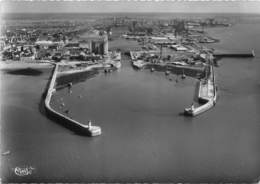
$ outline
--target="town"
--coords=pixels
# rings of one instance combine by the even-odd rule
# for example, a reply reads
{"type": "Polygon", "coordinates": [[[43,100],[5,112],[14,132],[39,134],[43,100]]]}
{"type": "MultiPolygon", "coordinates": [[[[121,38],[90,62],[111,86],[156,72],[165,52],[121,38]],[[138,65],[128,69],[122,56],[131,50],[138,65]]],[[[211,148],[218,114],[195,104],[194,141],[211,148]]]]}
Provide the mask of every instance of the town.
{"type": "Polygon", "coordinates": [[[150,51],[157,50],[161,50],[161,47],[167,47],[176,51],[201,50],[201,46],[197,45],[199,43],[208,43],[217,42],[218,40],[204,33],[204,27],[229,26],[226,20],[204,19],[206,20],[183,20],[179,19],[167,20],[141,19],[125,17],[110,17],[108,18],[101,18],[97,19],[93,22],[66,20],[61,20],[35,21],[31,23],[23,22],[5,22],[2,26],[2,33],[0,39],[0,43],[2,55],[2,60],[33,61],[38,61],[51,60],[56,62],[65,61],[90,61],[94,62],[103,59],[101,56],[108,55],[108,41],[113,40],[113,29],[126,28],[125,34],[119,35],[127,39],[132,39],[138,41],[142,46],[142,50],[146,50],[150,51]]]}

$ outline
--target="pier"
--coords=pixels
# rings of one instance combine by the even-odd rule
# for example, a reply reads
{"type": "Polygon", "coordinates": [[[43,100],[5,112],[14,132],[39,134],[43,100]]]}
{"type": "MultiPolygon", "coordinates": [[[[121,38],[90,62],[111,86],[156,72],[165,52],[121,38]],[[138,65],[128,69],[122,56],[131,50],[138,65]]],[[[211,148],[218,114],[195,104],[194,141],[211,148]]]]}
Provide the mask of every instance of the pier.
{"type": "MultiPolygon", "coordinates": [[[[96,136],[101,135],[101,128],[98,126],[93,126],[90,124],[83,124],[64,115],[60,113],[53,109],[50,105],[51,98],[53,93],[55,93],[56,89],[55,88],[56,79],[58,74],[58,70],[59,64],[53,64],[55,65],[50,83],[49,84],[47,94],[44,103],[46,110],[47,114],[51,116],[57,120],[63,123],[64,123],[65,126],[68,126],[75,129],[80,132],[92,137],[92,136],[96,136]]],[[[92,68],[86,68],[89,70],[92,68]]]]}

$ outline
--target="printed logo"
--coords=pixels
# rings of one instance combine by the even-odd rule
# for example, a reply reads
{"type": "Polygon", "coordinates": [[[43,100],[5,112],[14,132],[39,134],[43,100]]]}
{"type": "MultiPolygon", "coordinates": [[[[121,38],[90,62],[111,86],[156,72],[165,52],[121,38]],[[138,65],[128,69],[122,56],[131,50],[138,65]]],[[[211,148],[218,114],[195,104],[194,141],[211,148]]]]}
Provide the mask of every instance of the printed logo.
{"type": "Polygon", "coordinates": [[[35,168],[34,168],[30,166],[31,167],[15,167],[14,169],[14,173],[18,176],[24,176],[31,175],[33,171],[35,168]]]}

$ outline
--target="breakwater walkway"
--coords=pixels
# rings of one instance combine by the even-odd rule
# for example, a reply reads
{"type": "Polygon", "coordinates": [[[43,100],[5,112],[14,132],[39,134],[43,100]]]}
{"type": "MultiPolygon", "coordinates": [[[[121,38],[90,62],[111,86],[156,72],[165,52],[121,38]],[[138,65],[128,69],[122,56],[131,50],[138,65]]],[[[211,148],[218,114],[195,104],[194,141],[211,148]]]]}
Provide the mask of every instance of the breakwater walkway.
{"type": "MultiPolygon", "coordinates": [[[[53,109],[50,105],[51,98],[53,94],[56,90],[55,88],[56,80],[59,74],[58,68],[59,70],[59,64],[54,64],[54,68],[51,80],[48,87],[47,93],[45,98],[44,103],[46,109],[47,115],[48,115],[54,118],[61,123],[74,129],[81,133],[85,134],[89,136],[94,136],[101,135],[101,128],[98,126],[92,126],[91,123],[87,124],[88,125],[79,122],[68,117],[60,113],[53,109]]],[[[70,71],[69,73],[85,72],[90,70],[96,67],[101,67],[99,66],[90,66],[85,69],[70,71]]]]}

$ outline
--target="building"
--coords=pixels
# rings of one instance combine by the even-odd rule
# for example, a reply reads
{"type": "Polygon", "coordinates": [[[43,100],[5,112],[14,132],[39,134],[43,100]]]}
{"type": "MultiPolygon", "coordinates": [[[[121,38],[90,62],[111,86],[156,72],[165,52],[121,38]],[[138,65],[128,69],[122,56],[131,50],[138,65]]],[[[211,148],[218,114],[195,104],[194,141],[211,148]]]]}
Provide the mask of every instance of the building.
{"type": "Polygon", "coordinates": [[[95,33],[89,33],[91,34],[86,34],[79,37],[79,39],[80,47],[84,48],[88,48],[90,53],[93,53],[97,55],[107,55],[108,53],[108,37],[106,33],[105,34],[95,33]]]}

